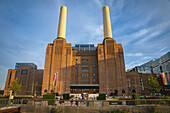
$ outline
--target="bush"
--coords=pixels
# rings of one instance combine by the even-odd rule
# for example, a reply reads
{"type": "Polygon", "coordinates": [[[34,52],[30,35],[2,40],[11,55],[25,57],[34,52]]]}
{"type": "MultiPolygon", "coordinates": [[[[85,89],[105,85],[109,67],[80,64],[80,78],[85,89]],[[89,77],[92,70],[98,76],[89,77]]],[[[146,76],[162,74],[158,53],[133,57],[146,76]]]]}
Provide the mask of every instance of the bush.
{"type": "Polygon", "coordinates": [[[166,101],[161,101],[158,103],[162,105],[166,104],[166,101]]]}
{"type": "MultiPolygon", "coordinates": [[[[134,94],[133,97],[133,99],[137,99],[140,100],[140,95],[138,94],[134,94]]],[[[135,105],[140,105],[140,101],[135,101],[135,105]]]]}
{"type": "Polygon", "coordinates": [[[45,94],[44,96],[43,94],[43,99],[53,99],[48,101],[48,105],[53,105],[55,103],[54,98],[55,100],[55,95],[53,94],[45,94]]]}
{"type": "Polygon", "coordinates": [[[97,97],[97,100],[106,100],[106,94],[99,94],[99,97],[97,97]]]}
{"type": "Polygon", "coordinates": [[[69,100],[70,98],[69,94],[63,94],[63,100],[69,100]]]}

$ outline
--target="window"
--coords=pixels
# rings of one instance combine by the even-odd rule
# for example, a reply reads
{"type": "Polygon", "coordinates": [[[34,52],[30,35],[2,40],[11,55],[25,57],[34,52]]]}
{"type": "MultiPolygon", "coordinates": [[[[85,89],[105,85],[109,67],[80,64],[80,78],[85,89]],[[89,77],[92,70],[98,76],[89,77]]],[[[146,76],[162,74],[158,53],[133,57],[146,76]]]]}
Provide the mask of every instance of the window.
{"type": "Polygon", "coordinates": [[[82,68],[82,71],[88,71],[90,69],[88,68],[82,68]]]}
{"type": "Polygon", "coordinates": [[[93,73],[93,77],[95,77],[95,73],[93,73]]]}
{"type": "Polygon", "coordinates": [[[21,74],[27,74],[27,70],[23,70],[22,69],[21,74]]]}
{"type": "Polygon", "coordinates": [[[84,66],[84,63],[82,61],[82,66],[84,66]]]}
{"type": "Polygon", "coordinates": [[[89,78],[89,73],[87,73],[87,78],[89,78]]]}
{"type": "Polygon", "coordinates": [[[15,74],[15,80],[17,77],[17,70],[15,74]]]}
{"type": "Polygon", "coordinates": [[[87,66],[89,66],[89,63],[87,61],[87,66]]]}
{"type": "Polygon", "coordinates": [[[75,73],[75,77],[77,77],[77,73],[75,73]]]}
{"type": "Polygon", "coordinates": [[[88,58],[87,61],[89,61],[88,58]]]}
{"type": "Polygon", "coordinates": [[[83,82],[84,82],[83,78],[82,81],[83,82]]]}
{"type": "Polygon", "coordinates": [[[77,72],[77,67],[76,70],[77,72]]]}
{"type": "Polygon", "coordinates": [[[95,59],[93,59],[93,66],[95,66],[95,59]]]}
{"type": "Polygon", "coordinates": [[[86,59],[82,59],[82,61],[86,61],[86,59]]]}
{"type": "Polygon", "coordinates": [[[77,82],[77,79],[75,79],[75,82],[77,82]]]}
{"type": "Polygon", "coordinates": [[[83,81],[86,82],[86,79],[83,81]]]}
{"type": "Polygon", "coordinates": [[[86,73],[84,73],[84,77],[86,78],[86,73]]]}
{"type": "Polygon", "coordinates": [[[83,72],[82,74],[82,79],[83,77],[83,72]]]}
{"type": "Polygon", "coordinates": [[[95,68],[93,68],[93,71],[95,71],[95,68]]]}
{"type": "Polygon", "coordinates": [[[141,88],[141,90],[144,90],[143,81],[142,76],[139,77],[141,88]]]}
{"type": "Polygon", "coordinates": [[[8,85],[10,85],[11,78],[12,74],[12,72],[10,72],[10,77],[9,78],[8,85]]]}
{"type": "Polygon", "coordinates": [[[95,82],[95,79],[93,79],[93,82],[95,82]]]}
{"type": "Polygon", "coordinates": [[[76,65],[77,67],[77,63],[76,61],[76,65]]]}
{"type": "Polygon", "coordinates": [[[75,60],[78,61],[78,59],[75,60]]]}
{"type": "Polygon", "coordinates": [[[87,79],[87,82],[89,82],[89,79],[87,79]]]}

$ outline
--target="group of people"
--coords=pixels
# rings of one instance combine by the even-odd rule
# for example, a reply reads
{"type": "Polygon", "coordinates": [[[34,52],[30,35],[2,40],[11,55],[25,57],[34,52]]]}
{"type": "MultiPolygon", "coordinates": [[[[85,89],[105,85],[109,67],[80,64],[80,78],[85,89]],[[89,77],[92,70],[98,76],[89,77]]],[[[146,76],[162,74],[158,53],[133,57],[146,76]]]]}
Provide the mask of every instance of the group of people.
{"type": "Polygon", "coordinates": [[[73,101],[75,101],[77,107],[78,105],[78,101],[79,103],[80,98],[76,97],[74,98],[73,96],[70,100],[71,105],[70,106],[74,105],[73,104],[73,101]]]}
{"type": "MultiPolygon", "coordinates": [[[[76,97],[78,96],[74,97],[73,94],[70,99],[70,103],[71,105],[69,106],[72,106],[74,101],[75,101],[75,105],[78,106],[78,103],[81,102],[86,102],[84,101],[88,100],[88,94],[84,95],[83,93],[81,96],[82,97],[76,97]]],[[[59,103],[62,104],[64,104],[64,102],[63,98],[60,98],[60,99],[59,103]]]]}

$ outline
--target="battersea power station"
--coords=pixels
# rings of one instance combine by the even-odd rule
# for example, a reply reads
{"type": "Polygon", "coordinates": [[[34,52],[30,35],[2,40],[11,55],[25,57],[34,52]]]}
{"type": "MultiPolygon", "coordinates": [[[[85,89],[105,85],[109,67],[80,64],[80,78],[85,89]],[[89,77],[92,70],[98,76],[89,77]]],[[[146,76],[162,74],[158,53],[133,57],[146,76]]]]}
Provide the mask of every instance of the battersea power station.
{"type": "Polygon", "coordinates": [[[110,17],[108,5],[103,7],[103,23],[104,33],[103,42],[99,43],[97,47],[92,44],[78,44],[73,47],[71,43],[67,43],[66,32],[66,26],[67,8],[63,5],[60,10],[60,15],[58,27],[58,32],[57,37],[52,44],[48,44],[46,51],[44,71],[43,75],[42,90],[42,95],[44,92],[44,90],[49,90],[47,91],[53,90],[59,94],[72,93],[81,93],[85,92],[92,93],[99,93],[110,94],[117,90],[121,96],[122,90],[126,91],[126,82],[125,67],[123,49],[121,44],[117,44],[115,40],[112,37],[112,33],[110,17]]]}
{"type": "Polygon", "coordinates": [[[120,96],[124,95],[131,96],[134,92],[143,95],[150,94],[147,89],[148,86],[147,83],[149,80],[149,75],[152,73],[144,73],[133,71],[125,72],[124,54],[123,49],[121,44],[117,44],[115,40],[112,37],[112,33],[110,17],[108,5],[103,7],[103,30],[104,34],[103,41],[98,43],[97,47],[92,44],[77,44],[73,46],[69,43],[67,43],[66,30],[67,7],[62,6],[60,10],[60,14],[58,28],[57,38],[51,43],[47,45],[45,59],[44,69],[37,69],[36,64],[30,63],[16,63],[15,69],[9,69],[7,75],[6,82],[4,90],[4,95],[9,95],[10,90],[9,87],[16,78],[18,79],[18,83],[21,84],[21,92],[17,92],[18,95],[37,95],[37,96],[52,92],[60,95],[65,94],[75,94],[77,95],[82,93],[95,94],[99,94],[116,95],[120,96]]]}

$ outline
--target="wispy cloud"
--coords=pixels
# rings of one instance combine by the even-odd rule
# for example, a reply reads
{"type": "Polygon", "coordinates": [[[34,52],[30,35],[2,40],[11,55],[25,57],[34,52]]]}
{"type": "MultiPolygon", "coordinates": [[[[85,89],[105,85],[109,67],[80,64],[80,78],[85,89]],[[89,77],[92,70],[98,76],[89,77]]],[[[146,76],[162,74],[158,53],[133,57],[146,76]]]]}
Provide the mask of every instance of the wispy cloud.
{"type": "Polygon", "coordinates": [[[126,56],[136,57],[143,56],[143,53],[127,53],[126,56]]]}

